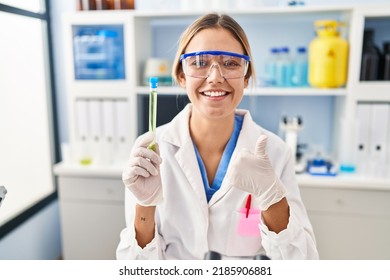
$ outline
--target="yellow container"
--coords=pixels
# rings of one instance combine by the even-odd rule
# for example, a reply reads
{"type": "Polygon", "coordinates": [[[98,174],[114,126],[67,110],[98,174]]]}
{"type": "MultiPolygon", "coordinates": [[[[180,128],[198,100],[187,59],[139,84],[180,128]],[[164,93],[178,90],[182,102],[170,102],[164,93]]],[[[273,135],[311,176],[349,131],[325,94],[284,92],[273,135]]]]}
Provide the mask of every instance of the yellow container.
{"type": "Polygon", "coordinates": [[[347,41],[339,36],[338,27],[343,24],[333,20],[321,20],[315,22],[316,30],[318,37],[312,40],[309,47],[309,84],[314,87],[323,88],[335,88],[340,87],[346,84],[347,78],[348,45],[347,41]]]}

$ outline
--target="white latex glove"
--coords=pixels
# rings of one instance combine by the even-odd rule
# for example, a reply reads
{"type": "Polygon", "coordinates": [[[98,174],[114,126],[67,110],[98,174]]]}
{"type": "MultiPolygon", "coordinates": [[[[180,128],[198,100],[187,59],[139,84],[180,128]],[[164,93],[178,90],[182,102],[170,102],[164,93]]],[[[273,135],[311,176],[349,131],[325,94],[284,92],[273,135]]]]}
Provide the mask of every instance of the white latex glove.
{"type": "Polygon", "coordinates": [[[252,194],[260,200],[260,210],[265,211],[272,205],[280,201],[284,197],[286,196],[286,189],[275,173],[266,153],[267,137],[266,135],[261,135],[257,141],[256,145],[255,154],[245,149],[241,151],[231,165],[226,176],[230,184],[231,185],[237,188],[252,194]]]}
{"type": "Polygon", "coordinates": [[[151,206],[160,204],[163,199],[162,186],[160,174],[160,165],[162,160],[159,154],[159,149],[156,142],[156,152],[147,148],[154,138],[154,132],[147,132],[139,141],[133,150],[132,154],[123,171],[122,175],[122,179],[125,185],[133,194],[137,198],[137,203],[143,206],[151,206]]]}

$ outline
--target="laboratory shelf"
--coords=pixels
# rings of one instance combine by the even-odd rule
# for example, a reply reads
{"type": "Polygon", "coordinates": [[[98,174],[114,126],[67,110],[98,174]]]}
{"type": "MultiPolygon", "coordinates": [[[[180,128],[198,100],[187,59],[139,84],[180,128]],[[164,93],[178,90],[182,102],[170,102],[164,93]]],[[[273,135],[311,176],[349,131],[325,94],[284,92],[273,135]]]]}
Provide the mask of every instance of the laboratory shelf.
{"type": "Polygon", "coordinates": [[[123,99],[127,99],[129,93],[123,93],[111,92],[108,91],[104,92],[94,92],[96,93],[81,92],[75,93],[74,96],[77,100],[79,98],[82,99],[123,99]]]}
{"type": "MultiPolygon", "coordinates": [[[[159,86],[158,89],[158,93],[165,94],[186,94],[186,93],[185,89],[181,88],[182,87],[168,86],[159,86]]],[[[140,86],[142,87],[137,87],[136,92],[141,95],[149,94],[150,90],[149,87],[145,86],[140,86]]]]}
{"type": "Polygon", "coordinates": [[[83,165],[73,162],[61,162],[54,165],[53,170],[54,174],[58,176],[69,177],[81,177],[104,178],[113,178],[120,179],[125,164],[111,165],[97,165],[93,164],[89,165],[83,165]]]}
{"type": "Polygon", "coordinates": [[[307,187],[330,188],[335,188],[369,190],[381,190],[390,191],[390,178],[383,178],[363,176],[358,175],[354,174],[342,174],[335,176],[316,176],[304,173],[297,175],[297,179],[299,187],[307,187]]]}
{"type": "Polygon", "coordinates": [[[127,99],[131,92],[130,90],[131,86],[129,81],[123,81],[115,80],[107,81],[102,81],[96,80],[98,81],[79,81],[70,85],[69,86],[69,91],[72,92],[72,98],[96,98],[107,99],[105,98],[112,99],[127,99]]]}
{"type": "MultiPolygon", "coordinates": [[[[242,15],[246,17],[251,16],[259,17],[257,16],[260,14],[268,15],[272,16],[276,14],[283,14],[287,16],[296,15],[306,14],[311,15],[318,13],[322,15],[329,13],[333,14],[335,13],[350,12],[354,7],[346,5],[342,6],[330,6],[326,7],[316,6],[291,6],[281,7],[277,6],[263,7],[252,7],[247,9],[242,7],[240,8],[233,8],[227,9],[223,8],[215,9],[216,12],[221,12],[229,14],[234,16],[238,16],[242,15]]],[[[152,18],[156,19],[187,18],[192,16],[196,17],[200,15],[204,14],[204,11],[198,11],[195,9],[190,11],[176,10],[168,11],[164,10],[160,11],[146,11],[139,10],[135,11],[134,16],[137,18],[152,18]]]]}
{"type": "Polygon", "coordinates": [[[245,90],[245,93],[249,95],[262,96],[319,96],[345,96],[347,93],[347,89],[343,88],[333,89],[324,89],[307,87],[303,88],[286,88],[264,87],[258,87],[253,89],[249,88],[245,90]]]}
{"type": "Polygon", "coordinates": [[[368,81],[364,82],[361,82],[356,85],[356,87],[358,91],[355,95],[357,101],[362,101],[379,102],[383,101],[384,102],[389,102],[390,100],[390,81],[368,81]]]}

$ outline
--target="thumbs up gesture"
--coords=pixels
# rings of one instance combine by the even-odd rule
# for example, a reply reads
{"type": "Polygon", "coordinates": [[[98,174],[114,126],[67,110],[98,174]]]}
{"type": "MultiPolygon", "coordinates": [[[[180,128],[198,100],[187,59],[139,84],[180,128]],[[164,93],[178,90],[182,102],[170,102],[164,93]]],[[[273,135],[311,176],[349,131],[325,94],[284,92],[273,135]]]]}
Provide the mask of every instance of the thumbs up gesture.
{"type": "Polygon", "coordinates": [[[256,145],[255,154],[254,154],[247,150],[242,150],[231,164],[226,176],[229,182],[232,186],[252,194],[261,202],[260,209],[264,211],[268,209],[272,205],[280,201],[284,197],[286,196],[286,189],[275,173],[266,153],[267,137],[266,135],[261,135],[257,141],[256,145]]]}

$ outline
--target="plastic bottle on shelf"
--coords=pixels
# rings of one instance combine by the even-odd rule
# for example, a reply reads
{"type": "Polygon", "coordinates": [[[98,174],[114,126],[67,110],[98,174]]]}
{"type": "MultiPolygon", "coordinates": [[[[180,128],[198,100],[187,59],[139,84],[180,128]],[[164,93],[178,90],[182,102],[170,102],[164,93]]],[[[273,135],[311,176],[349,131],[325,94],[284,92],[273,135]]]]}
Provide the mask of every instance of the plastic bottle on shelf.
{"type": "Polygon", "coordinates": [[[348,43],[345,39],[341,37],[338,28],[344,24],[334,20],[319,20],[314,23],[316,30],[318,36],[311,41],[309,48],[309,82],[311,86],[319,88],[336,88],[345,85],[347,78],[348,45],[348,43]]]}
{"type": "Polygon", "coordinates": [[[374,40],[374,30],[370,29],[366,29],[364,32],[363,45],[360,79],[362,81],[366,81],[379,80],[379,72],[380,56],[381,56],[379,48],[375,45],[374,40]]]}
{"type": "Polygon", "coordinates": [[[109,7],[108,1],[106,0],[97,0],[95,1],[96,3],[96,10],[107,10],[109,7]]]}
{"type": "Polygon", "coordinates": [[[266,61],[265,64],[265,78],[264,85],[267,86],[275,86],[276,84],[276,68],[277,62],[279,59],[279,49],[275,47],[271,47],[270,50],[269,56],[266,61]]]}
{"type": "Polygon", "coordinates": [[[95,10],[96,10],[96,1],[94,0],[79,0],[78,3],[78,10],[82,11],[95,10]]]}
{"type": "Polygon", "coordinates": [[[280,50],[280,55],[278,60],[276,64],[275,75],[275,82],[277,87],[288,87],[292,86],[291,80],[292,78],[292,64],[289,52],[289,48],[287,47],[281,47],[280,50]]]}
{"type": "Polygon", "coordinates": [[[293,73],[292,82],[293,86],[299,87],[303,87],[308,86],[308,66],[307,55],[307,51],[305,47],[298,47],[296,56],[293,62],[293,73]]]}
{"type": "Polygon", "coordinates": [[[109,4],[109,9],[118,10],[129,9],[133,9],[136,7],[134,7],[135,5],[134,0],[107,0],[107,1],[109,4]]]}
{"type": "Polygon", "coordinates": [[[384,51],[383,58],[383,79],[387,81],[389,81],[390,79],[390,42],[384,42],[383,47],[383,53],[384,51]]]}

